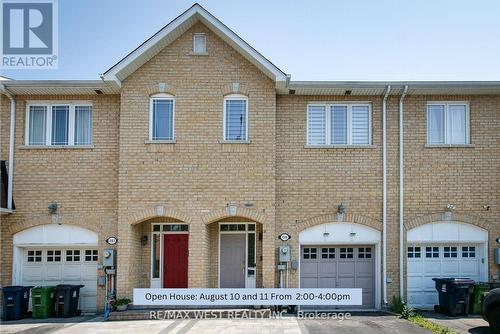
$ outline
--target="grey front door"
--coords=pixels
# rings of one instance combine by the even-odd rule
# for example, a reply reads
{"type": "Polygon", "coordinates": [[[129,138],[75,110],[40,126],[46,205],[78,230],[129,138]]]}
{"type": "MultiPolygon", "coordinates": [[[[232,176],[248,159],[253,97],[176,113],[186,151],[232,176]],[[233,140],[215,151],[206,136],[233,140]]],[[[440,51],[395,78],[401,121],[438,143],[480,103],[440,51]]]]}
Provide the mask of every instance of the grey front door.
{"type": "MultiPolygon", "coordinates": [[[[362,288],[363,308],[375,308],[375,271],[374,246],[340,246],[328,245],[326,246],[303,246],[301,252],[301,275],[300,273],[301,288],[362,288]]],[[[344,308],[358,308],[351,306],[347,306],[344,308]]]]}
{"type": "Polygon", "coordinates": [[[220,288],[245,288],[245,258],[246,254],[245,250],[246,244],[246,234],[220,234],[220,288]]]}

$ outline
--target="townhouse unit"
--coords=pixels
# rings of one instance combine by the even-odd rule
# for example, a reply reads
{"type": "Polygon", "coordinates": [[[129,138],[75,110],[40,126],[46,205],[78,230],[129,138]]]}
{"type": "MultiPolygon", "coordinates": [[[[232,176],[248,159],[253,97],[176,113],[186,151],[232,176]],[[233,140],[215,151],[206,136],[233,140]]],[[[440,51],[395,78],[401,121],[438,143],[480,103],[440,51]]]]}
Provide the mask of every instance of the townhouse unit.
{"type": "Polygon", "coordinates": [[[146,287],[180,288],[185,287],[233,288],[266,287],[363,287],[363,309],[381,309],[396,295],[421,308],[432,307],[437,298],[432,277],[460,276],[482,281],[499,280],[500,266],[494,256],[500,234],[500,82],[296,82],[199,5],[195,4],[110,68],[96,81],[21,81],[5,79],[1,81],[1,158],[2,162],[1,285],[51,285],[61,283],[83,283],[80,308],[85,312],[102,311],[105,301],[103,260],[105,249],[116,250],[116,285],[118,297],[131,296],[133,288],[146,287]],[[278,270],[280,246],[291,246],[291,260],[278,270]],[[290,237],[284,241],[278,237],[284,233],[290,237]]]}

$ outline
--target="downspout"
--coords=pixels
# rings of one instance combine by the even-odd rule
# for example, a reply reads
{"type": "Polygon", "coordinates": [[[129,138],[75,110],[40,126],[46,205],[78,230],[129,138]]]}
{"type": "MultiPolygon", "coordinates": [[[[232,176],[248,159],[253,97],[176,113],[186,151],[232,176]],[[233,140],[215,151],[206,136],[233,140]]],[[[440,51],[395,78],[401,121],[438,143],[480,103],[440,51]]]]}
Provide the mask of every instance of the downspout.
{"type": "Polygon", "coordinates": [[[392,86],[388,85],[385,92],[382,105],[383,147],[383,276],[383,291],[384,305],[388,305],[387,290],[387,145],[386,122],[386,118],[387,100],[392,86]]]}
{"type": "Polygon", "coordinates": [[[7,209],[12,211],[13,203],[13,187],[14,165],[14,149],[15,127],[15,115],[16,103],[12,95],[8,92],[4,85],[0,87],[2,93],[7,96],[10,101],[10,120],[9,143],[9,148],[8,171],[8,182],[7,205],[7,209]]]}
{"type": "Polygon", "coordinates": [[[400,299],[404,301],[404,231],[404,136],[404,126],[403,122],[404,100],[408,90],[408,85],[405,85],[404,89],[400,98],[399,105],[399,281],[400,299]]]}

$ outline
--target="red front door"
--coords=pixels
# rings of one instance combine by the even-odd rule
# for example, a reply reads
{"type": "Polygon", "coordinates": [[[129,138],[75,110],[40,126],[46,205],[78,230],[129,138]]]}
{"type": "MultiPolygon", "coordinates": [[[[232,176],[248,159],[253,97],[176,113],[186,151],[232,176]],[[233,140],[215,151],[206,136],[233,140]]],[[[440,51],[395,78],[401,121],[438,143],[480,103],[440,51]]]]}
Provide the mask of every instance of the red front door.
{"type": "Polygon", "coordinates": [[[163,279],[163,288],[188,288],[188,234],[164,234],[164,248],[163,279]]]}

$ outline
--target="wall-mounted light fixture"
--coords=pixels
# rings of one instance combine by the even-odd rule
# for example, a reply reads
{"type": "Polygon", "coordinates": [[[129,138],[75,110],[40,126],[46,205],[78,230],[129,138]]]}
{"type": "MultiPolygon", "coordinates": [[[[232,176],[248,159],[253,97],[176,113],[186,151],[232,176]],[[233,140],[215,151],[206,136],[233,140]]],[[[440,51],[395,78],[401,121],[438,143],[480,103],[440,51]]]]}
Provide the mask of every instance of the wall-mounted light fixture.
{"type": "Polygon", "coordinates": [[[343,203],[339,203],[341,204],[337,206],[337,213],[340,214],[344,214],[347,206],[343,203]]]}
{"type": "Polygon", "coordinates": [[[146,246],[148,242],[148,237],[147,235],[143,235],[141,238],[141,244],[142,246],[146,246]]]}
{"type": "Polygon", "coordinates": [[[446,207],[446,211],[451,212],[456,209],[456,205],[452,204],[447,204],[446,207]]]}
{"type": "Polygon", "coordinates": [[[49,203],[49,204],[47,208],[48,210],[49,215],[50,213],[51,215],[56,213],[58,208],[59,208],[59,204],[58,206],[57,202],[53,202],[49,203]]]}

